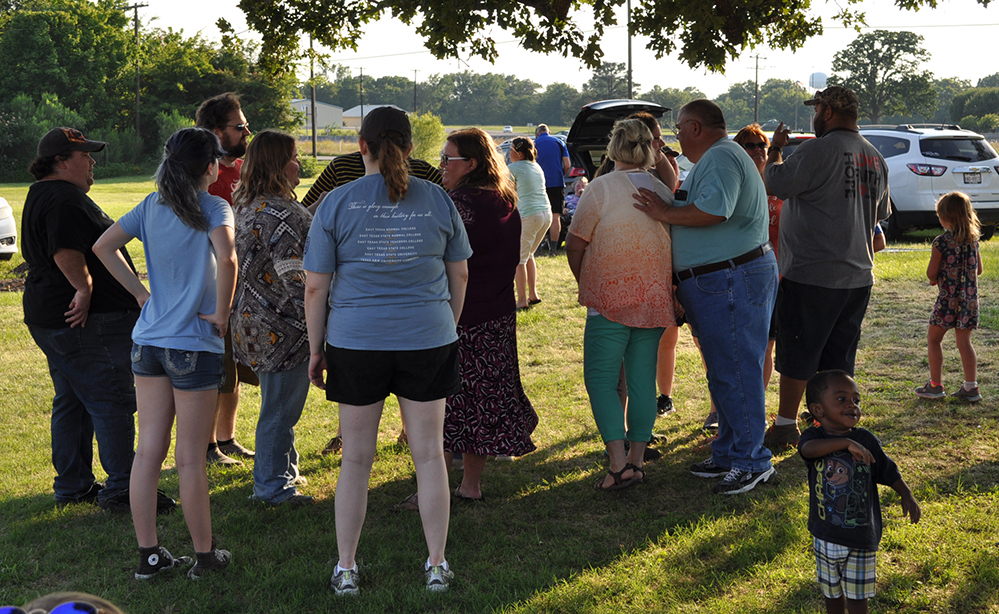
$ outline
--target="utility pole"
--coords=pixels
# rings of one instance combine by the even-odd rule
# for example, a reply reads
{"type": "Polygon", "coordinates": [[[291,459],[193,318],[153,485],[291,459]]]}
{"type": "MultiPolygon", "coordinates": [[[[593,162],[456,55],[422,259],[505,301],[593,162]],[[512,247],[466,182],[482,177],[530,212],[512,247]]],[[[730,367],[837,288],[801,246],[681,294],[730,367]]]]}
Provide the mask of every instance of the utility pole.
{"type": "Polygon", "coordinates": [[[634,99],[633,84],[632,59],[632,32],[631,9],[631,0],[627,0],[627,27],[628,43],[627,47],[628,61],[628,68],[627,72],[628,76],[628,99],[634,99]]]}
{"type": "Polygon", "coordinates": [[[135,124],[135,132],[137,138],[141,138],[140,129],[140,55],[141,53],[139,35],[138,8],[148,7],[148,4],[137,4],[122,7],[126,10],[133,10],[133,18],[136,43],[136,73],[135,106],[134,114],[135,124]]]}
{"type": "Polygon", "coordinates": [[[314,79],[314,63],[313,40],[310,34],[310,74],[311,96],[311,113],[312,135],[312,154],[315,159],[317,156],[317,132],[316,109],[316,93],[314,79]]]}
{"type": "Polygon", "coordinates": [[[758,119],[759,105],[759,86],[758,75],[760,55],[758,53],[755,57],[755,77],[754,81],[755,85],[754,106],[754,123],[759,123],[758,119]]]}
{"type": "Polygon", "coordinates": [[[364,98],[363,75],[363,68],[360,68],[359,88],[360,98],[360,120],[363,125],[364,118],[364,98]]]}
{"type": "Polygon", "coordinates": [[[414,69],[414,77],[413,100],[413,113],[415,114],[417,111],[417,75],[418,71],[414,69]]]}

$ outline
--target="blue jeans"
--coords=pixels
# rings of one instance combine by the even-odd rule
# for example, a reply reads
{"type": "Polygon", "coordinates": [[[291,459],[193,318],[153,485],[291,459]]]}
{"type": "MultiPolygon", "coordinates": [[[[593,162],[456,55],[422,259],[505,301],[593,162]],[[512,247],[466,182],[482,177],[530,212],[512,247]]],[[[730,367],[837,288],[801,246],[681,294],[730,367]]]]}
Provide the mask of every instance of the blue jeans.
{"type": "Polygon", "coordinates": [[[707,368],[709,390],[717,408],[719,425],[718,437],[712,444],[712,460],[720,466],[758,472],[770,468],[771,452],[762,445],[766,427],[765,390],[763,380],[763,364],[768,341],[768,331],[776,296],[778,277],[776,259],[771,250],[763,256],[740,266],[693,277],[681,282],[677,290],[677,295],[686,312],[686,316],[697,335],[707,368]]]}
{"type": "Polygon", "coordinates": [[[584,380],[596,424],[604,442],[627,439],[631,441],[647,442],[651,440],[652,430],[656,417],[656,357],[663,328],[637,328],[614,322],[601,315],[587,316],[584,337],[584,380]],[[628,423],[626,432],[618,385],[622,362],[624,366],[628,397],[628,423]]]}
{"type": "Polygon", "coordinates": [[[51,422],[52,458],[55,471],[54,489],[57,500],[71,500],[85,494],[96,481],[92,471],[94,434],[97,439],[100,463],[108,476],[105,489],[100,492],[99,499],[103,500],[128,490],[134,451],[136,405],[134,383],[130,366],[131,333],[138,316],[138,312],[121,311],[108,313],[90,313],[85,327],[50,329],[29,325],[28,329],[36,343],[46,356],[55,392],[51,422]]]}
{"type": "Polygon", "coordinates": [[[255,372],[260,381],[261,395],[261,406],[256,432],[254,467],[254,498],[273,503],[279,503],[297,494],[294,482],[299,476],[298,464],[299,456],[295,446],[294,427],[299,420],[306,402],[310,384],[308,372],[308,361],[288,371],[274,372],[255,372]]]}

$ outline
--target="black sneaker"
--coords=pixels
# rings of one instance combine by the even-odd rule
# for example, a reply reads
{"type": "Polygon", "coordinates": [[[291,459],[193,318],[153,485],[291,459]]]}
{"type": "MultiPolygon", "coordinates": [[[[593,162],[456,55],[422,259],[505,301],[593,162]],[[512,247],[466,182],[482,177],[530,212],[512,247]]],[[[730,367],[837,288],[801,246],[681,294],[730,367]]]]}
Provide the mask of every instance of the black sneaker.
{"type": "Polygon", "coordinates": [[[232,557],[231,553],[227,550],[217,549],[215,546],[215,539],[213,536],[212,543],[212,550],[208,552],[196,553],[197,560],[194,565],[187,573],[188,577],[193,580],[197,580],[206,573],[213,571],[225,569],[231,563],[232,557]]]}
{"type": "Polygon", "coordinates": [[[191,557],[184,556],[175,558],[162,546],[157,545],[155,548],[140,548],[140,559],[139,564],[134,576],[138,580],[146,580],[150,579],[161,572],[183,565],[191,564],[191,557]]]}
{"type": "Polygon", "coordinates": [[[104,483],[94,482],[88,490],[74,497],[56,497],[56,503],[57,507],[64,507],[68,505],[80,503],[89,504],[93,504],[97,503],[99,494],[104,487],[104,483]]]}
{"type": "Polygon", "coordinates": [[[657,400],[657,412],[658,416],[664,416],[672,414],[676,411],[673,401],[670,396],[660,394],[657,400]]]}
{"type": "Polygon", "coordinates": [[[730,495],[738,494],[750,491],[760,482],[767,482],[772,476],[776,474],[776,470],[772,466],[765,470],[760,472],[754,472],[746,471],[734,468],[729,471],[722,482],[715,485],[712,489],[714,493],[730,495]]]}
{"type": "MultiPolygon", "coordinates": [[[[116,494],[98,501],[98,505],[103,509],[110,512],[130,512],[130,499],[129,490],[125,490],[116,494]]],[[[157,490],[157,514],[169,513],[177,508],[177,504],[175,500],[169,497],[161,490],[157,490]]]]}
{"type": "Polygon", "coordinates": [[[723,477],[730,473],[730,468],[723,467],[715,463],[710,458],[703,461],[692,464],[689,469],[690,473],[698,477],[711,478],[723,477]]]}

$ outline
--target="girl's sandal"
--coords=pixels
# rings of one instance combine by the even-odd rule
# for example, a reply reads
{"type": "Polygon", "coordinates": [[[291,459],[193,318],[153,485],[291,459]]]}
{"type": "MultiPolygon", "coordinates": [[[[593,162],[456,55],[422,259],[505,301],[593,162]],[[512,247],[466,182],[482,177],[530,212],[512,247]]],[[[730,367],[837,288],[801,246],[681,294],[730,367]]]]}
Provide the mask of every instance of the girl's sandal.
{"type": "Polygon", "coordinates": [[[638,483],[642,482],[646,474],[643,468],[640,468],[630,463],[627,464],[622,472],[630,468],[633,472],[633,477],[631,481],[638,483]]]}
{"type": "Polygon", "coordinates": [[[623,473],[630,469],[634,470],[634,465],[626,465],[626,467],[617,472],[609,471],[608,474],[613,480],[613,484],[605,487],[604,483],[606,476],[597,480],[594,487],[598,491],[613,491],[622,489],[634,485],[640,480],[633,478],[626,480],[622,479],[623,473]]]}

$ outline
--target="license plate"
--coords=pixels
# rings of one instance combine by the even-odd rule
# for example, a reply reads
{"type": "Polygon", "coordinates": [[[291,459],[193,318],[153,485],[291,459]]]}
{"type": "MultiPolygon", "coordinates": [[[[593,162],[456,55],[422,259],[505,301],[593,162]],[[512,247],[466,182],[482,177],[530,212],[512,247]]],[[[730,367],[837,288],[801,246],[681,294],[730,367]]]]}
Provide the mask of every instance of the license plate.
{"type": "Polygon", "coordinates": [[[981,174],[979,171],[974,173],[964,173],[964,184],[982,184],[981,174]]]}

